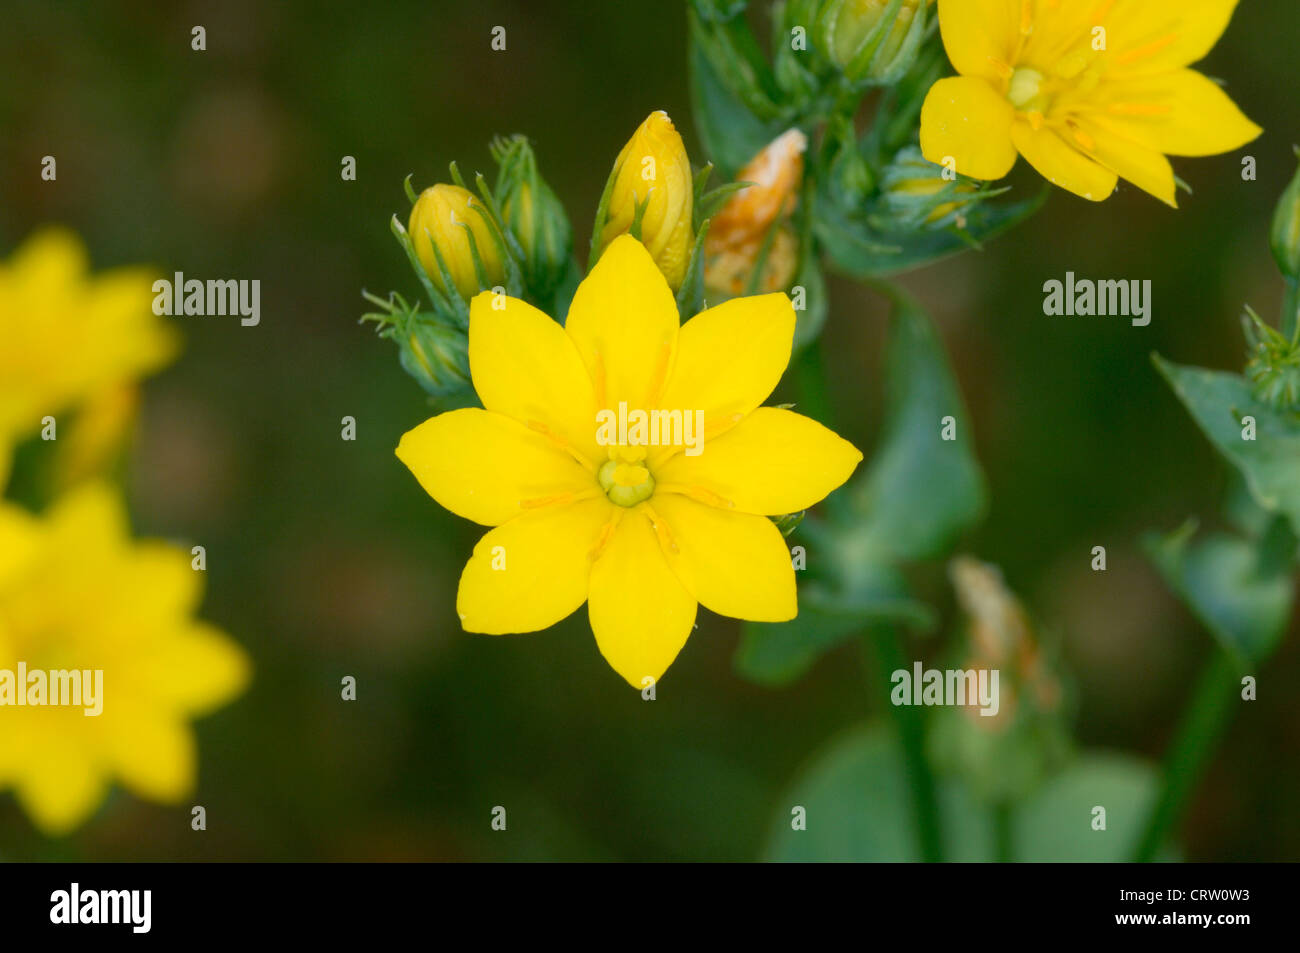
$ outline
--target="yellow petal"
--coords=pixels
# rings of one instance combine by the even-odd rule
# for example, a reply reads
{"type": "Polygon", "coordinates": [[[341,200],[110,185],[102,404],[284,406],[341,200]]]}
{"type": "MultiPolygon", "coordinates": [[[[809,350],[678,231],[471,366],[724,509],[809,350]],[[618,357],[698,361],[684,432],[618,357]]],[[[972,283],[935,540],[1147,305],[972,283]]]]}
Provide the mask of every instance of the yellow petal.
{"type": "Polygon", "coordinates": [[[1051,127],[1034,131],[1027,123],[1018,121],[1013,124],[1012,134],[1016,147],[1024,158],[1042,175],[1054,184],[1092,201],[1103,201],[1111,195],[1118,181],[1116,173],[1101,166],[1067,143],[1051,127]]]}
{"type": "Polygon", "coordinates": [[[778,515],[797,512],[814,505],[847,480],[863,457],[855,447],[812,419],[783,409],[760,407],[720,438],[707,444],[699,456],[676,455],[656,473],[659,492],[677,492],[707,503],[759,515],[778,515]]]}
{"type": "Polygon", "coordinates": [[[696,315],[681,327],[675,364],[660,405],[668,410],[701,411],[704,431],[711,440],[727,430],[768,398],[778,383],[790,359],[796,317],[790,300],[784,293],[733,299],[696,315]]]}
{"type": "Polygon", "coordinates": [[[647,410],[656,407],[672,363],[679,323],[675,301],[666,280],[643,245],[628,234],[615,239],[577,289],[567,319],[566,330],[573,339],[594,383],[597,408],[617,410],[619,402],[626,401],[630,410],[647,410]]]}
{"type": "Polygon", "coordinates": [[[39,523],[17,506],[0,503],[0,591],[11,580],[27,569],[39,546],[39,523]]]}
{"type": "Polygon", "coordinates": [[[1111,132],[1094,123],[1081,119],[1075,136],[1080,148],[1092,159],[1172,207],[1176,208],[1176,183],[1172,167],[1164,155],[1111,132]]]}
{"type": "Polygon", "coordinates": [[[470,305],[469,360],[474,387],[487,411],[496,411],[527,425],[539,425],[591,461],[605,459],[595,441],[596,409],[590,377],[570,337],[557,322],[524,301],[485,292],[474,297],[470,305]]]}
{"type": "Polygon", "coordinates": [[[34,823],[47,835],[56,836],[65,834],[81,824],[97,807],[106,793],[106,778],[95,757],[88,751],[83,737],[47,729],[41,733],[40,756],[26,760],[15,786],[17,798],[34,823]]]}
{"type": "Polygon", "coordinates": [[[588,605],[590,623],[600,651],[611,666],[632,686],[640,690],[648,686],[647,678],[658,681],[682,649],[694,626],[697,603],[669,566],[648,516],[640,509],[627,510],[592,569],[588,605]]]}
{"type": "Polygon", "coordinates": [[[104,634],[132,646],[163,634],[170,636],[179,622],[195,613],[201,602],[204,574],[192,568],[192,557],[188,551],[161,541],[141,541],[119,556],[113,568],[115,599],[113,605],[102,607],[100,625],[104,634]]]}
{"type": "Polygon", "coordinates": [[[132,668],[130,675],[132,682],[140,686],[167,711],[193,715],[200,715],[219,707],[242,692],[249,682],[251,667],[247,654],[221,630],[204,623],[191,623],[181,630],[160,639],[132,668]]]}
{"type": "Polygon", "coordinates": [[[525,633],[547,628],[575,611],[587,597],[592,554],[600,542],[602,532],[615,514],[615,508],[604,496],[571,504],[550,506],[521,515],[483,536],[461,575],[456,608],[465,631],[490,634],[525,633]]]}
{"type": "Polygon", "coordinates": [[[1237,0],[1118,0],[1105,20],[1111,70],[1132,73],[1155,73],[1187,66],[1198,61],[1208,54],[1225,31],[1237,4],[1237,0]]]}
{"type": "MultiPolygon", "coordinates": [[[[88,547],[95,550],[107,549],[118,550],[131,534],[125,506],[120,494],[107,483],[96,482],[81,485],[58,500],[48,512],[49,527],[57,542],[74,544],[79,541],[83,556],[88,547]]],[[[76,552],[77,547],[72,544],[71,549],[76,552]]]]}
{"type": "Polygon", "coordinates": [[[791,554],[781,533],[768,517],[720,509],[675,494],[659,494],[649,504],[655,515],[665,524],[674,549],[670,553],[670,561],[679,577],[704,607],[722,615],[754,621],[784,621],[794,618],[797,612],[796,587],[791,554]]]}
{"type": "Polygon", "coordinates": [[[111,711],[112,722],[105,734],[106,755],[114,773],[127,787],[140,796],[165,803],[174,803],[191,791],[194,785],[197,768],[196,745],[192,729],[183,719],[173,714],[141,707],[131,700],[117,699],[111,711]]]}
{"type": "Polygon", "coordinates": [[[435,416],[402,436],[396,452],[424,488],[440,505],[463,517],[488,526],[500,525],[523,511],[526,504],[583,492],[597,486],[593,474],[545,437],[500,414],[476,408],[464,408],[435,416]]]}
{"type": "Polygon", "coordinates": [[[1190,156],[1209,156],[1235,150],[1258,137],[1264,130],[1246,117],[1226,93],[1215,83],[1194,70],[1182,69],[1167,73],[1115,82],[1103,87],[1104,107],[1091,115],[1091,119],[1105,128],[1147,148],[1167,155],[1190,156]]]}
{"type": "Polygon", "coordinates": [[[31,234],[15,252],[8,265],[9,274],[22,283],[23,289],[38,293],[49,289],[61,289],[80,286],[86,281],[89,268],[89,258],[84,244],[75,232],[62,226],[45,226],[31,234]]]}
{"type": "Polygon", "coordinates": [[[1012,64],[1020,37],[1021,0],[939,0],[938,7],[942,39],[949,58],[958,72],[966,76],[1000,80],[1012,64]]]}
{"type": "Polygon", "coordinates": [[[1016,151],[1011,139],[1011,129],[1014,112],[1012,105],[987,82],[981,79],[961,76],[942,79],[932,86],[922,107],[920,141],[925,158],[941,167],[955,160],[955,172],[983,180],[1000,179],[1009,173],[1016,160],[1016,151]]]}

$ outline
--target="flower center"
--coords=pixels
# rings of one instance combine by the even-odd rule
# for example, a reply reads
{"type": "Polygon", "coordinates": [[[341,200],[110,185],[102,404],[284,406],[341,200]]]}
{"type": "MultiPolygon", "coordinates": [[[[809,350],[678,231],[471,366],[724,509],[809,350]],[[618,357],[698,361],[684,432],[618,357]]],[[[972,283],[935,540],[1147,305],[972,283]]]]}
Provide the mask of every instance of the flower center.
{"type": "Polygon", "coordinates": [[[620,506],[631,507],[651,497],[654,491],[655,481],[646,467],[638,463],[628,463],[612,458],[603,464],[596,475],[599,484],[610,500],[620,506]]]}
{"type": "Polygon", "coordinates": [[[1025,67],[1014,69],[1007,91],[1007,98],[1018,110],[1044,112],[1047,98],[1043,92],[1044,75],[1036,69],[1025,67]]]}

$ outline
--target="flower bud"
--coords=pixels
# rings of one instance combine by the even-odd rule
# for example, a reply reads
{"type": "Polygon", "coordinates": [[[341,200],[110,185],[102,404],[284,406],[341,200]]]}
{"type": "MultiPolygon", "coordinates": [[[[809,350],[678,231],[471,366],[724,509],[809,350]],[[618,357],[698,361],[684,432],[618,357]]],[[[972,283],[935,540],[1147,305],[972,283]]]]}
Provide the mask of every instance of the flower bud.
{"type": "Polygon", "coordinates": [[[483,287],[491,287],[504,282],[505,272],[500,241],[485,218],[486,205],[466,189],[451,184],[439,184],[422,191],[412,209],[408,230],[416,254],[433,284],[443,293],[450,294],[443,278],[439,257],[459,295],[467,300],[483,287]],[[475,263],[477,259],[487,283],[481,286],[475,263]]]}
{"type": "Polygon", "coordinates": [[[682,141],[666,112],[658,111],[651,114],[640,126],[617,157],[606,190],[604,214],[597,235],[597,257],[618,235],[632,231],[639,207],[644,206],[640,223],[640,238],[675,292],[684,279],[693,240],[692,212],[694,183],[690,164],[682,141]]]}
{"type": "Polygon", "coordinates": [[[537,171],[535,156],[527,139],[521,135],[494,143],[493,152],[500,166],[496,195],[505,224],[518,241],[524,255],[524,268],[528,287],[540,298],[545,298],[559,285],[569,266],[572,249],[572,232],[562,204],[537,171]]]}
{"type": "Polygon", "coordinates": [[[803,155],[807,147],[807,137],[799,129],[791,129],[772,141],[737,174],[736,181],[755,183],[736,192],[711,220],[707,241],[708,248],[714,252],[725,246],[741,246],[762,238],[774,223],[789,216],[795,207],[803,177],[803,155]]]}
{"type": "Polygon", "coordinates": [[[928,0],[853,0],[829,0],[822,12],[824,34],[827,44],[827,52],[834,63],[853,80],[869,79],[884,82],[895,82],[905,71],[915,55],[915,49],[925,25],[924,7],[928,0]]]}
{"type": "Polygon", "coordinates": [[[398,334],[392,335],[399,347],[399,359],[402,367],[431,395],[442,396],[460,391],[470,386],[466,332],[434,320],[422,320],[422,316],[415,316],[398,334]]]}
{"type": "Polygon", "coordinates": [[[1250,357],[1244,373],[1254,386],[1255,395],[1262,403],[1282,411],[1300,411],[1300,340],[1293,340],[1264,322],[1251,308],[1247,307],[1243,322],[1250,357]]]}
{"type": "Polygon", "coordinates": [[[1277,206],[1272,223],[1271,244],[1274,256],[1283,274],[1289,278],[1300,279],[1300,171],[1298,171],[1283,195],[1277,206]]]}
{"type": "Polygon", "coordinates": [[[753,284],[756,294],[785,290],[794,279],[799,263],[799,244],[794,232],[784,224],[796,207],[803,178],[803,154],[807,147],[807,137],[799,129],[792,129],[772,141],[737,174],[736,181],[754,183],[733,194],[711,220],[705,243],[704,279],[706,288],[714,295],[739,296],[749,288],[754,270],[761,267],[761,273],[753,284]],[[760,263],[765,243],[767,247],[766,258],[760,263]],[[774,227],[776,231],[768,242],[768,235],[774,227]]]}
{"type": "Polygon", "coordinates": [[[982,198],[978,185],[966,178],[944,179],[942,169],[925,159],[917,148],[911,147],[901,151],[884,173],[882,180],[882,203],[894,226],[901,228],[941,228],[953,224],[961,227],[964,223],[962,212],[982,198]]]}
{"type": "Polygon", "coordinates": [[[759,259],[762,253],[763,239],[757,239],[746,244],[714,247],[707,243],[704,267],[704,280],[709,296],[737,297],[748,293],[763,294],[787,290],[794,281],[799,265],[799,241],[790,228],[781,226],[773,237],[762,265],[762,271],[754,285],[752,292],[748,292],[754,270],[759,267],[759,259]]]}

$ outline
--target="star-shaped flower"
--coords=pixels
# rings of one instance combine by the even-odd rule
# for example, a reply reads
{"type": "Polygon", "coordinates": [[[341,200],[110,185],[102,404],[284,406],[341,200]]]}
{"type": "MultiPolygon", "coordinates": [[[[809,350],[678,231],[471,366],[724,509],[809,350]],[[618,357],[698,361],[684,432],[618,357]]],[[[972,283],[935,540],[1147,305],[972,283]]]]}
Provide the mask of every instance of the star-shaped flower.
{"type": "Polygon", "coordinates": [[[1172,206],[1176,206],[1174,171],[1166,156],[1209,156],[1237,149],[1262,133],[1214,82],[1188,67],[1208,54],[1227,27],[1238,0],[939,0],[940,25],[946,52],[960,76],[941,80],[929,90],[921,115],[921,145],[926,159],[976,179],[997,180],[1010,172],[1019,154],[1051,182],[1093,202],[1109,198],[1121,177],[1172,206]]]}
{"type": "Polygon", "coordinates": [[[640,241],[625,235],[614,240],[577,290],[564,327],[523,301],[484,292],[470,302],[469,359],[474,386],[484,406],[439,414],[404,435],[396,452],[430,495],[453,513],[494,528],[480,540],[461,577],[456,608],[466,631],[498,634],[545,630],[586,603],[598,647],[612,667],[636,688],[658,680],[676,657],[694,627],[698,604],[724,615],[759,621],[786,621],[797,613],[795,578],[786,542],[769,517],[810,508],[849,478],[862,456],[853,446],[813,420],[785,409],[760,406],[775,388],[790,358],[796,314],[784,293],[734,299],[681,323],[669,285],[640,241]],[[683,439],[644,442],[609,421],[657,411],[663,421],[682,419],[683,439]],[[691,420],[703,424],[695,445],[684,441],[691,420]]]}

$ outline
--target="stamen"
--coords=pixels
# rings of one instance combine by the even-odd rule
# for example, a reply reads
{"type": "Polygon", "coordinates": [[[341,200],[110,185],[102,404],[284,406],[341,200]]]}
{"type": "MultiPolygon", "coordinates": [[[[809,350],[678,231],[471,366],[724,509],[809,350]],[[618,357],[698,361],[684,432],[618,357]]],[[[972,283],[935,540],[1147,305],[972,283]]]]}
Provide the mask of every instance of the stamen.
{"type": "Polygon", "coordinates": [[[992,56],[988,56],[987,59],[1001,79],[1005,80],[1009,80],[1014,73],[1014,68],[1010,65],[992,56]]]}
{"type": "Polygon", "coordinates": [[[592,498],[598,495],[599,490],[596,486],[590,489],[579,491],[568,491],[548,496],[531,498],[521,500],[519,504],[522,509],[534,509],[555,504],[565,504],[592,498]]]}
{"type": "Polygon", "coordinates": [[[681,552],[668,526],[651,507],[649,503],[643,503],[642,506],[650,519],[652,527],[661,546],[664,550],[675,554],[681,552]]]}
{"type": "Polygon", "coordinates": [[[736,508],[734,502],[704,487],[679,484],[660,484],[657,489],[662,493],[676,493],[717,508],[730,509],[736,508]]]}
{"type": "Polygon", "coordinates": [[[658,405],[667,378],[672,351],[672,340],[663,342],[658,355],[649,390],[648,405],[653,406],[658,405]]]}
{"type": "Polygon", "coordinates": [[[1118,62],[1123,65],[1127,65],[1159,52],[1175,42],[1178,37],[1176,33],[1171,33],[1143,46],[1130,51],[1119,57],[1118,62]]]}
{"type": "Polygon", "coordinates": [[[592,379],[597,407],[604,407],[606,403],[606,370],[602,354],[598,349],[594,355],[595,366],[592,371],[592,379]]]}
{"type": "Polygon", "coordinates": [[[625,511],[623,508],[616,508],[612,515],[602,528],[595,544],[589,554],[589,558],[594,562],[602,555],[625,511]]]}
{"type": "Polygon", "coordinates": [[[1114,103],[1108,106],[1108,112],[1118,115],[1143,116],[1156,116],[1168,113],[1173,108],[1165,104],[1153,103],[1114,103]]]}
{"type": "Polygon", "coordinates": [[[568,454],[590,472],[594,474],[596,470],[595,464],[573,446],[564,438],[557,434],[544,423],[534,420],[527,420],[525,426],[529,429],[543,436],[555,446],[568,454]]]}

